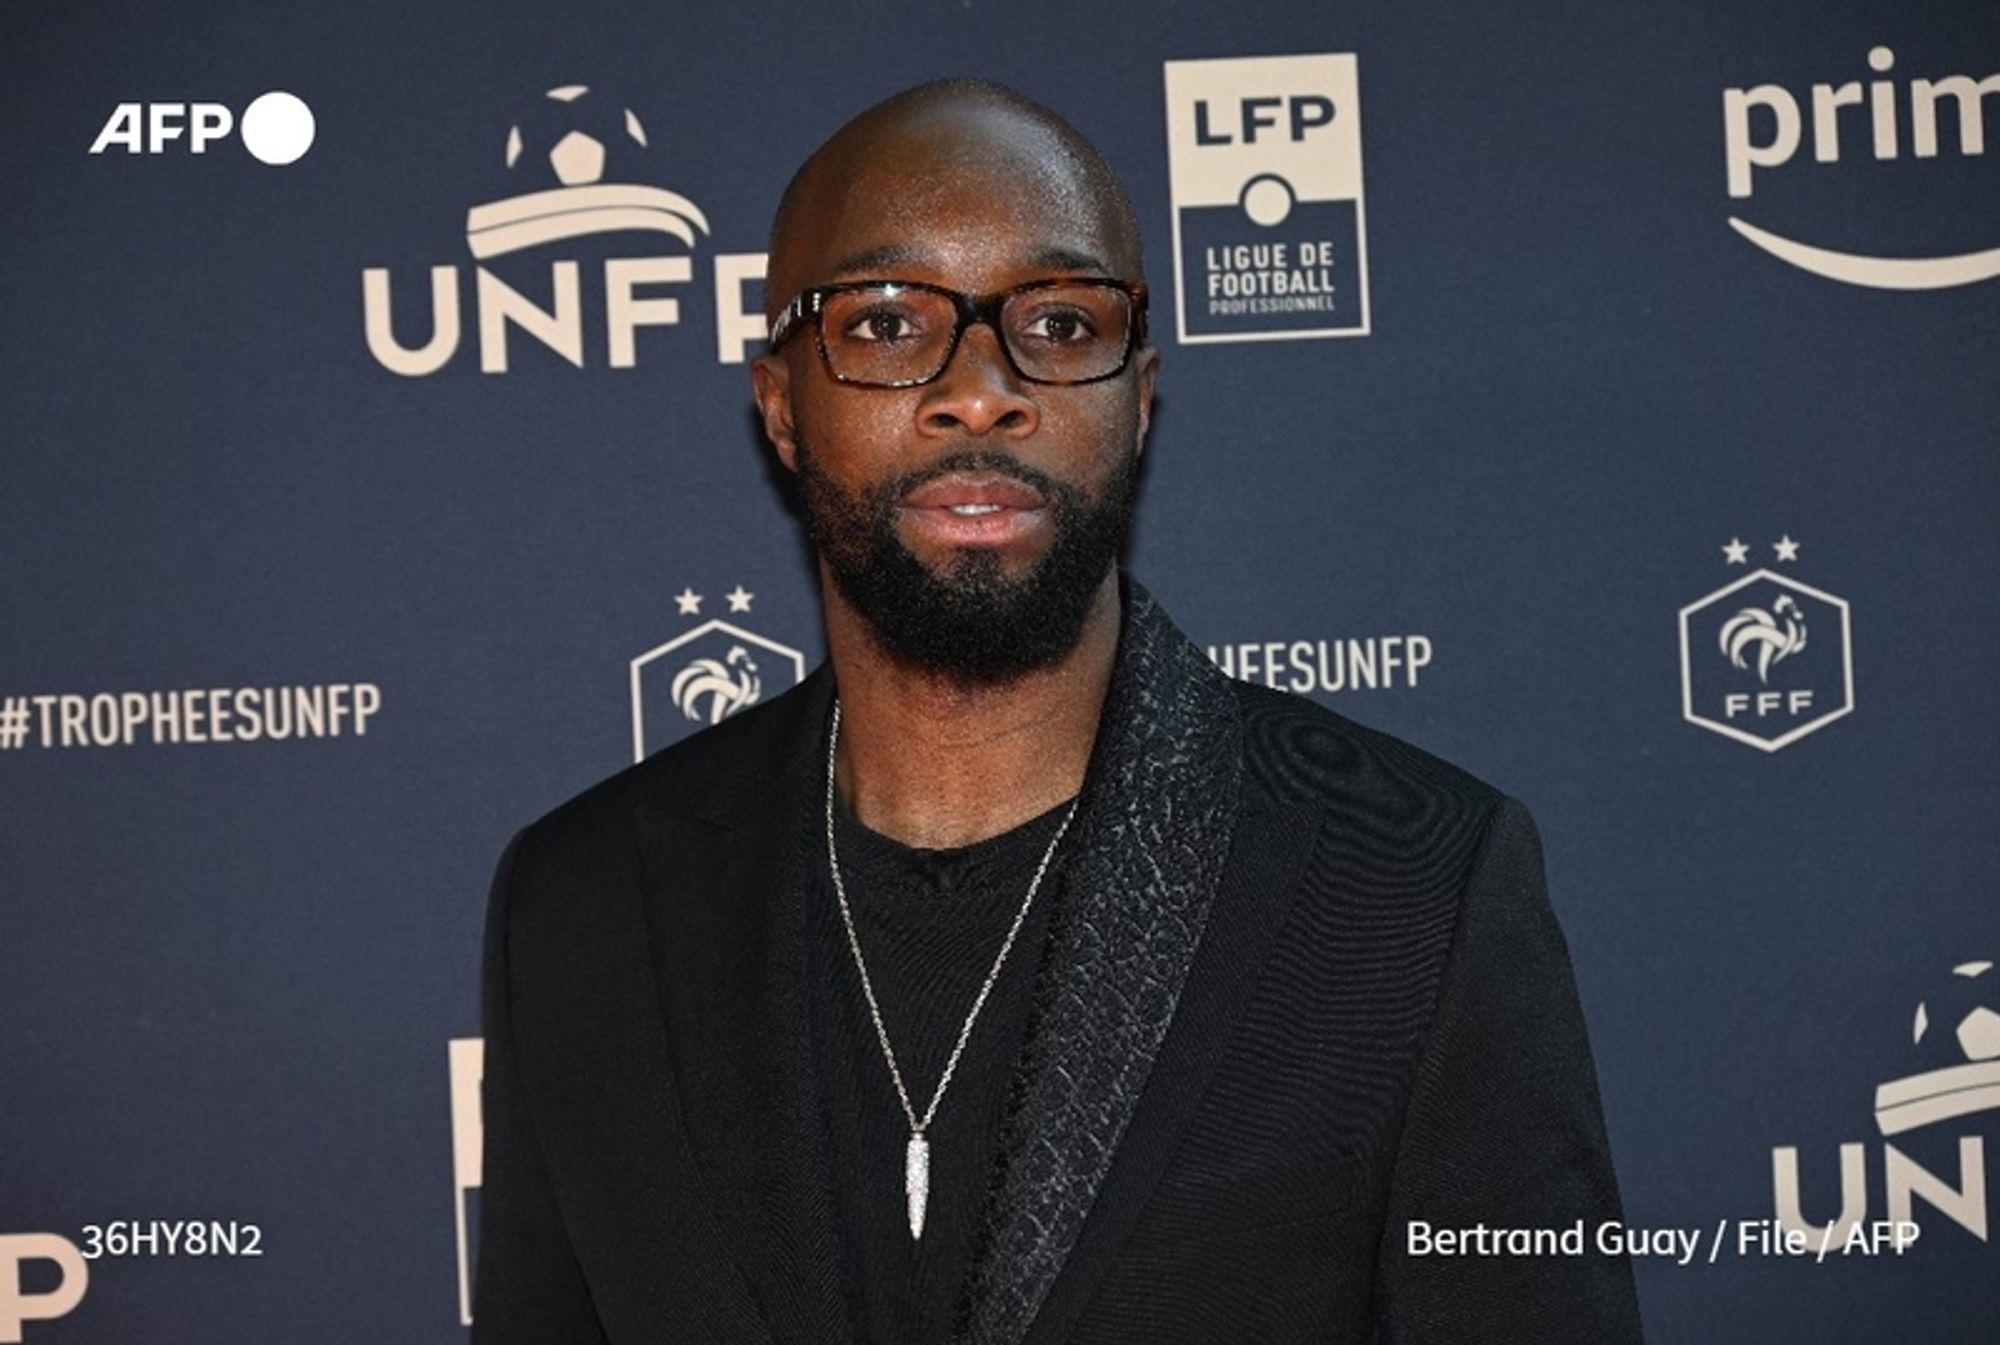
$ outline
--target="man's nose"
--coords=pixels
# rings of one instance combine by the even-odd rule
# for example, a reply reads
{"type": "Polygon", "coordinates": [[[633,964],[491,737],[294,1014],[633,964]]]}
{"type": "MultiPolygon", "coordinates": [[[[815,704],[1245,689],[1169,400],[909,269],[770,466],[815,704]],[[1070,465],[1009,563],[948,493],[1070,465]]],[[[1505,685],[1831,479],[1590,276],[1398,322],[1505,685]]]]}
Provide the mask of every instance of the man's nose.
{"type": "Polygon", "coordinates": [[[1015,372],[994,329],[981,321],[967,327],[943,372],[927,389],[918,411],[921,428],[933,434],[998,434],[1009,438],[1032,435],[1038,424],[1039,411],[1023,380],[1015,372]]]}

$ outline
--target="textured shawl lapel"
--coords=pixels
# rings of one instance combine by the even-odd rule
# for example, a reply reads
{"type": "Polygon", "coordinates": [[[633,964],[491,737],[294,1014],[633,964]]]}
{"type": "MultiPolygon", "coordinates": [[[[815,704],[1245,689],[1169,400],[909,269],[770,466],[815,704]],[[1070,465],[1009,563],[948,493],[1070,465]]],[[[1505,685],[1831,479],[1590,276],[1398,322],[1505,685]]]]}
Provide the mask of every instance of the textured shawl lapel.
{"type": "Polygon", "coordinates": [[[960,1310],[956,1338],[971,1345],[1021,1340],[1078,1240],[1168,1032],[1220,881],[1242,795],[1242,722],[1227,680],[1169,620],[1138,582],[1125,575],[1126,601],[1114,671],[1070,840],[1060,908],[1038,973],[1030,1033],[1012,1087],[1002,1144],[960,1310]]]}

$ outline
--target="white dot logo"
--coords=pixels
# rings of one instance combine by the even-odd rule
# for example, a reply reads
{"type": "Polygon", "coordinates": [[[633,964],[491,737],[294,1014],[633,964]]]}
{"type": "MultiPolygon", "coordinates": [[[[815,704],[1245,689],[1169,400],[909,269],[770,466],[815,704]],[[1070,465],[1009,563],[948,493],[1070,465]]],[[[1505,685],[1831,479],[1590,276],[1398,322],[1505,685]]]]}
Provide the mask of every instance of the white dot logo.
{"type": "Polygon", "coordinates": [[[1291,187],[1284,179],[1274,174],[1261,174],[1250,179],[1241,191],[1240,202],[1245,213],[1254,223],[1267,228],[1283,223],[1289,216],[1295,203],[1295,196],[1291,187]]]}
{"type": "Polygon", "coordinates": [[[257,160],[270,165],[288,165],[301,158],[313,144],[316,127],[314,116],[308,105],[295,95],[284,91],[270,91],[259,96],[246,107],[240,119],[240,132],[246,148],[257,160]]]}

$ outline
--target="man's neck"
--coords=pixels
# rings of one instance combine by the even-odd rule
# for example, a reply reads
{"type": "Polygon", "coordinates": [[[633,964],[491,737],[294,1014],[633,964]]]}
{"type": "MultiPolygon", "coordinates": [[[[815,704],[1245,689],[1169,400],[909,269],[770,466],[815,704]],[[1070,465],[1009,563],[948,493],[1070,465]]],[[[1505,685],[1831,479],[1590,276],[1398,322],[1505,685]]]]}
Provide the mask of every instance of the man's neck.
{"type": "Polygon", "coordinates": [[[1089,760],[1115,657],[1120,621],[1119,583],[1115,568],[1098,591],[1076,644],[1058,663],[1003,684],[971,687],[899,662],[880,647],[871,629],[828,580],[824,582],[829,650],[839,688],[842,721],[834,779],[840,795],[864,826],[909,845],[928,848],[960,847],[1002,833],[1047,811],[1078,792],[1089,760]]]}

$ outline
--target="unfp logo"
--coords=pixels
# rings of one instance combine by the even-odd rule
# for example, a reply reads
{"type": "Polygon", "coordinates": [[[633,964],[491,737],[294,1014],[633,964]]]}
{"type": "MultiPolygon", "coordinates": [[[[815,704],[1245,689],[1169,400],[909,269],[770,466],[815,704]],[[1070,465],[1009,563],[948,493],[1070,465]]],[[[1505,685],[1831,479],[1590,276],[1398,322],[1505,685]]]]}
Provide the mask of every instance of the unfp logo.
{"type": "MultiPolygon", "coordinates": [[[[1680,609],[1679,624],[1684,719],[1690,723],[1772,753],[1850,713],[1854,704],[1850,605],[1846,600],[1772,569],[1758,569],[1726,584],[1680,609]]],[[[1777,564],[1796,564],[1801,545],[1786,535],[1771,546],[1777,564]]],[[[1751,546],[1735,538],[1721,548],[1728,565],[1748,565],[1751,546]]]]}
{"type": "MultiPolygon", "coordinates": [[[[709,726],[803,680],[806,660],[799,650],[756,633],[732,621],[713,617],[632,659],[629,664],[634,756],[635,763],[698,728],[709,726]]],[[[755,596],[738,585],[724,596],[731,614],[749,614],[755,596]]],[[[700,616],[704,596],[687,587],[674,598],[682,616],[700,616]]]]}
{"type": "Polygon", "coordinates": [[[180,152],[202,155],[236,131],[250,155],[268,165],[285,165],[297,161],[310,149],[316,135],[316,122],[310,107],[296,95],[283,91],[270,91],[255,98],[238,118],[227,105],[217,102],[126,102],[117,105],[88,150],[94,156],[121,149],[128,154],[159,155],[180,152]]]}
{"type": "MultiPolygon", "coordinates": [[[[1919,1199],[1979,1242],[1989,1241],[1991,1196],[1986,1163],[1986,1134],[2000,1110],[2000,980],[1992,960],[1960,963],[1938,978],[1915,1009],[1909,1034],[1911,1072],[1884,1081],[1876,1088],[1874,1117],[1882,1142],[1879,1146],[1881,1186],[1889,1219],[1899,1226],[1915,1226],[1919,1199]]],[[[1870,1145],[1858,1141],[1838,1144],[1837,1165],[1820,1158],[1808,1165],[1819,1179],[1810,1202],[1802,1197],[1799,1146],[1777,1146],[1772,1152],[1774,1214],[1784,1228],[1808,1235],[1813,1244],[1845,1245],[1871,1215],[1870,1145]],[[1823,1197],[1826,1174],[1838,1166],[1839,1212],[1824,1222],[1815,1218],[1830,1205],[1823,1197]]]]}
{"type": "MultiPolygon", "coordinates": [[[[599,361],[615,369],[636,367],[639,329],[678,326],[682,317],[681,298],[660,288],[686,286],[695,279],[691,252],[711,234],[709,220],[693,199],[642,178],[657,172],[654,136],[634,110],[593,95],[587,85],[566,85],[547,91],[542,106],[509,127],[500,159],[520,191],[469,207],[464,220],[464,244],[476,264],[472,268],[479,368],[490,375],[508,373],[512,332],[537,342],[578,369],[599,361]],[[556,246],[599,235],[645,238],[647,249],[639,255],[608,255],[590,281],[601,296],[602,337],[593,341],[584,319],[585,272],[579,260],[558,255],[538,271],[534,262],[556,246]],[[547,308],[500,275],[498,259],[512,256],[513,279],[552,295],[547,308]]],[[[429,335],[409,345],[397,334],[399,305],[390,267],[368,267],[363,272],[364,329],[369,352],[386,370],[412,378],[435,374],[460,350],[463,328],[461,266],[441,263],[429,268],[429,335]]],[[[765,254],[720,254],[713,259],[717,359],[723,363],[742,363],[749,342],[765,339],[765,325],[757,305],[747,301],[746,287],[764,277],[765,254]]],[[[419,304],[404,290],[399,299],[404,327],[419,304]]]]}
{"type": "Polygon", "coordinates": [[[80,1247],[63,1236],[47,1233],[0,1235],[0,1345],[18,1345],[26,1339],[26,1325],[31,1322],[49,1322],[66,1316],[80,1304],[89,1285],[89,1269],[80,1247]],[[52,1287],[32,1292],[24,1288],[23,1265],[37,1263],[55,1267],[58,1277],[52,1287]]]}
{"type": "Polygon", "coordinates": [[[470,1207],[471,1195],[483,1187],[483,1118],[481,1104],[485,1057],[483,1038],[452,1038],[448,1043],[449,1094],[452,1135],[454,1202],[460,1325],[472,1325],[472,1266],[474,1262],[473,1232],[477,1227],[477,1216],[470,1207]]]}
{"type": "Polygon", "coordinates": [[[1165,83],[1177,292],[1178,337],[1183,343],[1365,335],[1369,328],[1357,61],[1352,53],[1166,62],[1165,83]]]}

